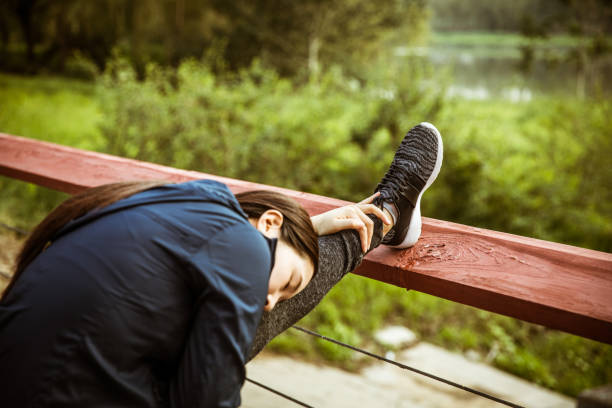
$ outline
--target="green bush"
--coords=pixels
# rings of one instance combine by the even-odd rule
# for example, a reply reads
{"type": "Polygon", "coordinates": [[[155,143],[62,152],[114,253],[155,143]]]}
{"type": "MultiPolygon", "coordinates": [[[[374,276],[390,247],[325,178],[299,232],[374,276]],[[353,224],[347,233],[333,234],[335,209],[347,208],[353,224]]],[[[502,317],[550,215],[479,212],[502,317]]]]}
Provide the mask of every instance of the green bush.
{"type": "Polygon", "coordinates": [[[439,120],[439,127],[445,138],[445,162],[440,177],[423,202],[424,214],[451,221],[610,252],[612,248],[612,193],[608,183],[612,178],[612,167],[608,164],[612,151],[612,103],[604,98],[585,101],[547,97],[523,104],[514,104],[504,101],[464,101],[448,103],[439,120]]]}
{"type": "Polygon", "coordinates": [[[405,119],[422,117],[422,111],[434,112],[443,89],[429,91],[417,85],[424,74],[416,69],[403,73],[405,91],[398,92],[397,84],[392,88],[348,78],[337,68],[330,69],[317,80],[297,83],[281,78],[273,71],[256,62],[251,67],[236,74],[225,73],[211,63],[193,60],[184,61],[175,72],[150,64],[143,82],[136,81],[136,75],[125,60],[114,59],[103,78],[105,122],[102,129],[108,153],[231,177],[348,199],[357,200],[370,193],[390,160],[402,134],[396,129],[405,127],[405,119]],[[403,97],[390,99],[389,95],[395,92],[403,97]]]}
{"type": "Polygon", "coordinates": [[[75,51],[72,56],[66,60],[63,71],[66,76],[78,79],[94,81],[98,77],[99,69],[93,61],[85,56],[80,51],[75,51]]]}

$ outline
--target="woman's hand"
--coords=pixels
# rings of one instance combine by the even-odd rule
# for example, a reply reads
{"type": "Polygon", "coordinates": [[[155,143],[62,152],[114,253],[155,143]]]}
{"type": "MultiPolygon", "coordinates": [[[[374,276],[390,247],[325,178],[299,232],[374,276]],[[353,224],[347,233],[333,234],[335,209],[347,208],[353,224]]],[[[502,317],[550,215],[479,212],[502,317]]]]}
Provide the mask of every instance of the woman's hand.
{"type": "Polygon", "coordinates": [[[366,214],[372,214],[376,216],[389,226],[392,222],[388,216],[379,208],[371,203],[379,194],[378,192],[373,195],[358,203],[342,207],[311,217],[312,222],[316,232],[319,236],[331,234],[346,229],[354,229],[359,233],[363,252],[367,252],[371,243],[373,233],[374,223],[366,214]]]}

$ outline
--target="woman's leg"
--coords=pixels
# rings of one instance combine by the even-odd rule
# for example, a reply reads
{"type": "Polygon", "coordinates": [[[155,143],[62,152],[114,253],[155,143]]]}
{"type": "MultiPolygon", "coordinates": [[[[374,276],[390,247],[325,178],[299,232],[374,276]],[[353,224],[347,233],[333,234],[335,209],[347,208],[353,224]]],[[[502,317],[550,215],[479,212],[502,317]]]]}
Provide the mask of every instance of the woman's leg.
{"type": "MultiPolygon", "coordinates": [[[[302,291],[292,298],[277,304],[272,311],[263,313],[251,350],[249,360],[260,352],[270,340],[294,324],[311,311],[335,285],[349,272],[355,269],[361,262],[364,255],[362,251],[359,235],[355,230],[346,230],[333,234],[319,237],[319,269],[309,284],[302,291]]],[[[381,244],[383,227],[382,221],[373,215],[368,215],[374,222],[374,230],[369,251],[381,244]]]]}
{"type": "MultiPolygon", "coordinates": [[[[384,209],[393,217],[393,228],[388,231],[385,227],[384,244],[398,248],[405,248],[413,245],[421,234],[420,201],[422,194],[436,178],[442,164],[443,148],[441,135],[433,125],[424,122],[411,129],[404,138],[397,151],[390,167],[376,189],[380,194],[373,203],[384,209]]],[[[276,305],[271,312],[264,312],[258,328],[249,359],[253,358],[274,337],[290,327],[313,309],[342,277],[357,267],[363,258],[359,235],[355,230],[345,230],[340,232],[319,238],[319,270],[305,289],[294,297],[276,305]]],[[[373,215],[368,215],[374,222],[374,231],[369,251],[378,246],[383,238],[383,228],[382,221],[373,215]]]]}

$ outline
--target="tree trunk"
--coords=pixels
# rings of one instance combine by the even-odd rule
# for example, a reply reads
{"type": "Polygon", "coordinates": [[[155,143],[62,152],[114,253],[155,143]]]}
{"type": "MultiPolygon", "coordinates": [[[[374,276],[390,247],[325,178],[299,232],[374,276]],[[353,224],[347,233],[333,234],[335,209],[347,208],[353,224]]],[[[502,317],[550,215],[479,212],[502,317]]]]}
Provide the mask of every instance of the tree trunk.
{"type": "Polygon", "coordinates": [[[36,2],[36,0],[25,0],[19,2],[17,9],[17,13],[24,40],[25,40],[27,49],[27,60],[29,63],[33,63],[34,51],[34,41],[31,22],[32,17],[32,13],[36,2]]]}
{"type": "Polygon", "coordinates": [[[318,36],[314,35],[311,40],[309,44],[308,63],[308,67],[311,79],[317,79],[319,75],[320,71],[319,55],[320,45],[320,41],[318,36]]]}

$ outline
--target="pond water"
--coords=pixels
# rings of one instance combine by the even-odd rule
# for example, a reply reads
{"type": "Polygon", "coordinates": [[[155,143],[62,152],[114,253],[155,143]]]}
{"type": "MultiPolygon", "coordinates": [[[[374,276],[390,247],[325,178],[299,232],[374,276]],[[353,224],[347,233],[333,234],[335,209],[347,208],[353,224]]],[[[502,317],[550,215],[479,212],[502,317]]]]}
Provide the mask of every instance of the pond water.
{"type": "MultiPolygon", "coordinates": [[[[429,47],[399,47],[395,49],[395,57],[402,58],[413,56],[427,58],[437,69],[449,72],[452,78],[452,84],[448,89],[449,96],[456,96],[468,99],[486,100],[492,98],[501,98],[517,102],[530,100],[537,95],[588,96],[600,92],[607,96],[612,95],[612,58],[601,60],[591,66],[588,76],[580,74],[576,65],[559,59],[545,58],[541,56],[534,58],[528,70],[523,68],[520,48],[507,46],[491,47],[457,46],[434,45],[429,47]]],[[[558,49],[555,55],[564,55],[564,49],[558,49]]]]}

